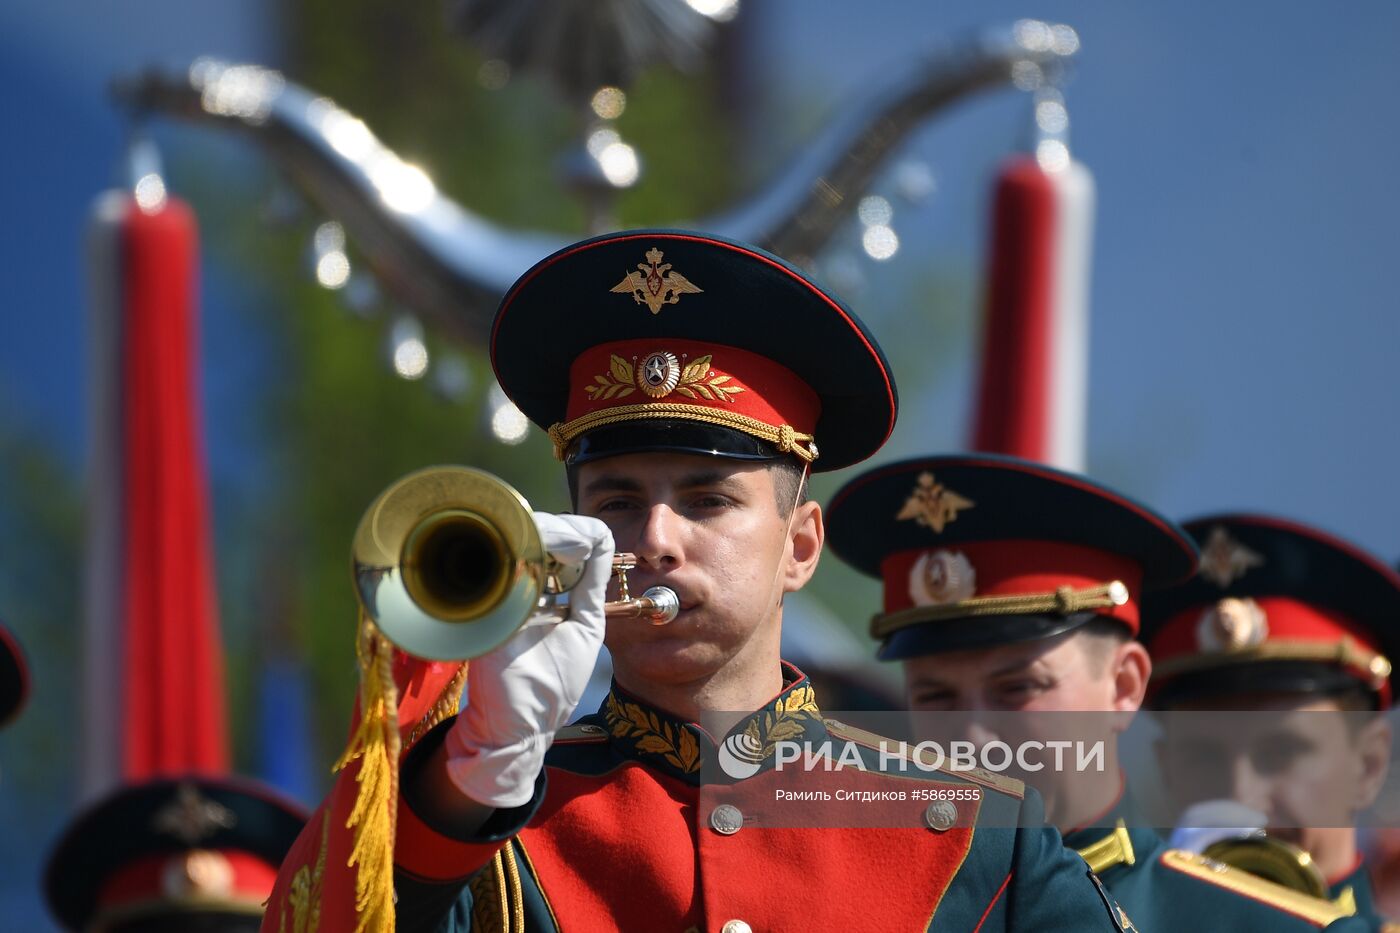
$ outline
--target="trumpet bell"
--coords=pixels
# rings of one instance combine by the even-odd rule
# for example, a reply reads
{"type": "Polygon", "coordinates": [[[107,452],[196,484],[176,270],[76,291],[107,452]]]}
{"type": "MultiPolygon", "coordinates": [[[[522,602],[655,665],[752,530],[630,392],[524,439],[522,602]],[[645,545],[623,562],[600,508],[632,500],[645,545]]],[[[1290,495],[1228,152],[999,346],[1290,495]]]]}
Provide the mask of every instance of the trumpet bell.
{"type": "Polygon", "coordinates": [[[546,555],[527,501],[513,487],[487,472],[466,467],[442,466],[415,471],[397,480],[379,495],[364,513],[352,542],[352,569],[357,595],[365,611],[390,641],[413,655],[432,660],[462,660],[481,656],[509,639],[538,605],[545,589],[546,555]]]}
{"type": "Polygon", "coordinates": [[[1260,835],[1224,839],[1207,846],[1202,855],[1281,885],[1326,900],[1329,895],[1329,888],[1323,875],[1308,852],[1290,843],[1271,837],[1260,835]]]}

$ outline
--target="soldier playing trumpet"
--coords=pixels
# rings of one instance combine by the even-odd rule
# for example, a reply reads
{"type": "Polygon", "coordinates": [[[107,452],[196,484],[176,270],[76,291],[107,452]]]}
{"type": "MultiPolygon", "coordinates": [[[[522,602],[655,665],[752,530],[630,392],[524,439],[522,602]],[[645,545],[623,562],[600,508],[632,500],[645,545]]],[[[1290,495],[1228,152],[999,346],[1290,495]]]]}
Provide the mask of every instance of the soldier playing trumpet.
{"type": "MultiPolygon", "coordinates": [[[[696,723],[708,711],[739,711],[733,732],[752,736],[761,751],[744,785],[769,790],[776,781],[769,731],[821,741],[840,733],[840,724],[824,719],[806,676],[778,656],[784,601],[812,578],[825,541],[822,509],[803,495],[807,471],[845,467],[874,454],[893,429],[897,399],[887,364],[873,337],[844,305],[784,261],[750,247],[695,233],[640,231],[586,240],[537,264],[507,293],[492,328],[491,357],[503,389],[551,438],[567,472],[577,515],[535,516],[547,550],[582,571],[566,617],[540,612],[502,646],[470,663],[465,709],[420,737],[409,727],[391,865],[365,832],[356,847],[342,837],[343,815],[364,819],[375,779],[352,763],[282,868],[265,929],[317,917],[322,929],[387,928],[392,918],[404,930],[528,929],[750,931],[784,929],[1119,929],[1118,913],[1083,864],[1040,819],[1039,799],[1012,781],[938,771],[942,784],[975,789],[978,799],[935,809],[912,804],[903,825],[860,829],[762,826],[736,805],[705,807],[699,774],[722,740],[696,723]],[[614,549],[634,554],[633,590],[664,584],[678,596],[679,614],[666,626],[605,618],[604,604],[614,549]],[[600,709],[567,726],[604,641],[617,676],[600,709]],[[978,827],[993,817],[1027,828],[984,835],[978,827]],[[396,903],[386,906],[380,870],[391,866],[396,903]],[[652,273],[636,285],[633,271],[643,260],[652,273]]],[[[403,710],[416,701],[434,668],[399,658],[394,662],[403,710]]],[[[361,693],[366,718],[383,699],[361,693]]]]}

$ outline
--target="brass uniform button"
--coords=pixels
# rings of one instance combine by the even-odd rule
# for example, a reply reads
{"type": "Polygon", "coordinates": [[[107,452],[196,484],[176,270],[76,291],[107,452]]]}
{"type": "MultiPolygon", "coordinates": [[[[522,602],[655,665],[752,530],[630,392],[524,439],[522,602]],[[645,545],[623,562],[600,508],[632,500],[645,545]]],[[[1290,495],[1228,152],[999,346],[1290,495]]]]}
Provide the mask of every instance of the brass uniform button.
{"type": "Polygon", "coordinates": [[[956,807],[952,802],[944,800],[930,803],[924,814],[925,821],[930,828],[938,832],[943,832],[948,830],[956,823],[958,815],[956,807]]]}
{"type": "Polygon", "coordinates": [[[721,929],[721,933],[752,933],[752,927],[746,922],[740,919],[733,919],[726,922],[721,929]]]}
{"type": "MultiPolygon", "coordinates": [[[[716,832],[726,836],[736,834],[743,826],[743,815],[737,807],[727,804],[716,807],[712,812],[709,821],[712,829],[716,832]]],[[[730,921],[741,923],[743,921],[730,921]]],[[[727,924],[724,930],[728,930],[727,924]]]]}

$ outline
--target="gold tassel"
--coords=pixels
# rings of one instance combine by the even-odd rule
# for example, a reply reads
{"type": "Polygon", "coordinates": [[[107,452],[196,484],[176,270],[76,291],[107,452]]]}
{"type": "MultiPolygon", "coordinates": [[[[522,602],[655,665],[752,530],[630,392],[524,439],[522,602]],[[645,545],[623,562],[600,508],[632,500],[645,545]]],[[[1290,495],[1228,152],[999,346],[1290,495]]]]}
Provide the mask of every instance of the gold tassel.
{"type": "Polygon", "coordinates": [[[393,871],[401,739],[398,722],[398,693],[392,671],[393,647],[368,617],[361,612],[357,653],[360,670],[360,722],[347,748],[333,770],[339,771],[358,759],[361,763],[356,779],[358,786],[356,801],[345,827],[353,831],[353,846],[347,865],[356,868],[356,908],[358,919],[355,933],[389,933],[395,926],[393,871]]]}

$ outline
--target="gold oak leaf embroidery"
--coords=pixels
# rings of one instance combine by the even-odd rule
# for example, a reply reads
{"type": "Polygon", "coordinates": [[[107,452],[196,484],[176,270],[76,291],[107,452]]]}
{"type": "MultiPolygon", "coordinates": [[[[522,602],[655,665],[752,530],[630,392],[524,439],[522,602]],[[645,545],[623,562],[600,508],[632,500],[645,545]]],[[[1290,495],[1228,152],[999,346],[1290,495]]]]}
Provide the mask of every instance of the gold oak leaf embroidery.
{"type": "Polygon", "coordinates": [[[975,503],[938,483],[932,473],[926,472],[918,476],[917,485],[896,516],[897,521],[913,520],[937,533],[941,533],[946,525],[956,520],[960,511],[973,508],[975,503]]]}
{"type": "Polygon", "coordinates": [[[633,739],[639,751],[661,755],[665,760],[685,773],[691,773],[699,769],[699,747],[693,735],[685,728],[677,729],[668,723],[662,723],[654,714],[650,714],[635,703],[618,702],[611,694],[607,701],[605,713],[614,737],[633,739]]]}
{"type": "MultiPolygon", "coordinates": [[[[638,750],[658,755],[685,773],[692,773],[700,768],[700,751],[698,743],[690,730],[667,723],[635,704],[618,700],[611,694],[605,704],[605,716],[614,737],[633,739],[638,750]]],[[[805,721],[819,712],[811,685],[804,685],[795,689],[775,704],[773,708],[750,719],[744,732],[762,749],[765,757],[772,754],[778,742],[793,739],[803,734],[805,721]]]]}
{"type": "Polygon", "coordinates": [[[645,304],[654,316],[666,305],[678,303],[681,294],[699,293],[703,291],[674,270],[671,263],[662,263],[663,252],[654,248],[646,253],[647,263],[637,263],[637,271],[628,272],[623,280],[611,288],[611,292],[631,295],[637,304],[645,304]]]}
{"type": "Polygon", "coordinates": [[[806,720],[819,713],[812,688],[807,684],[794,689],[785,697],[777,702],[771,711],[765,713],[762,718],[762,728],[760,729],[758,716],[753,719],[745,731],[755,744],[761,745],[764,758],[772,754],[778,742],[790,740],[803,734],[806,720]]]}
{"type": "Polygon", "coordinates": [[[733,402],[732,397],[744,391],[742,387],[724,385],[733,378],[729,375],[718,375],[708,378],[713,355],[706,355],[698,358],[686,366],[675,391],[679,394],[692,399],[698,397],[710,400],[733,402]]]}
{"type": "Polygon", "coordinates": [[[589,400],[610,399],[616,397],[625,397],[636,391],[635,386],[634,368],[630,362],[614,354],[610,361],[609,373],[595,376],[595,383],[584,387],[589,400]]]}
{"type": "Polygon", "coordinates": [[[814,713],[818,712],[813,689],[808,685],[804,685],[791,691],[783,701],[783,710],[788,713],[801,711],[814,713]]]}
{"type": "MultiPolygon", "coordinates": [[[[682,396],[693,399],[701,398],[712,401],[733,402],[734,396],[745,391],[743,387],[726,385],[733,377],[727,374],[711,375],[712,355],[705,355],[688,364],[683,371],[674,391],[682,396]]],[[[593,383],[585,386],[585,392],[590,401],[624,398],[637,390],[638,376],[632,363],[616,355],[611,355],[609,373],[595,375],[593,383]]]]}
{"type": "Polygon", "coordinates": [[[304,865],[297,870],[290,884],[286,900],[282,907],[279,928],[280,933],[318,933],[321,906],[322,884],[326,862],[330,814],[327,810],[323,816],[321,840],[314,866],[304,865]],[[286,911],[289,905],[293,910],[293,926],[288,932],[286,911]]]}

